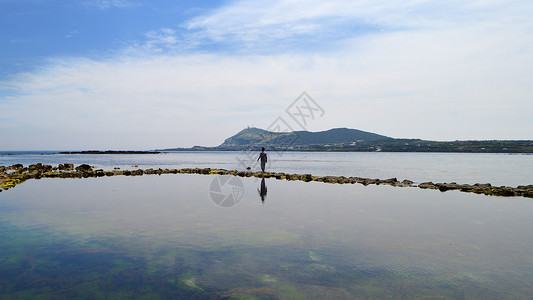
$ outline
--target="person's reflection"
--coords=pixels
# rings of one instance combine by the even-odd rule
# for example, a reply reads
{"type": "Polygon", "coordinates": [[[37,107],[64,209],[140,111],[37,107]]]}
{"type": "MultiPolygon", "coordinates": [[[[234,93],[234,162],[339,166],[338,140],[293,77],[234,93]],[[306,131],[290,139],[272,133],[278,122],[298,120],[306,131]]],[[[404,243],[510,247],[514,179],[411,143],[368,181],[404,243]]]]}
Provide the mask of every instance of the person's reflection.
{"type": "Polygon", "coordinates": [[[261,181],[260,188],[259,190],[258,188],[258,192],[260,196],[262,203],[264,204],[265,199],[267,194],[267,189],[264,177],[261,181]]]}

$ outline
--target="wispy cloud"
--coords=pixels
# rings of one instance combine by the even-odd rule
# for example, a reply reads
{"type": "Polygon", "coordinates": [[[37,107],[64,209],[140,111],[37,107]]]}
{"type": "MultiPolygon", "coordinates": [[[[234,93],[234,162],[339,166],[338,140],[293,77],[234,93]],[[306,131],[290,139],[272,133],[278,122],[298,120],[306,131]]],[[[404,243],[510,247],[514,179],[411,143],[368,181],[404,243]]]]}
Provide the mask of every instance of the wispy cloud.
{"type": "Polygon", "coordinates": [[[98,8],[103,10],[113,8],[121,8],[130,7],[135,5],[135,3],[129,0],[88,0],[84,2],[83,2],[85,6],[90,6],[98,8]]]}
{"type": "Polygon", "coordinates": [[[438,26],[439,22],[450,21],[460,17],[461,11],[466,8],[462,1],[448,1],[446,5],[433,1],[426,2],[417,0],[392,2],[388,1],[355,1],[337,0],[327,1],[313,0],[309,1],[291,0],[263,0],[259,1],[238,1],[231,5],[216,11],[209,15],[196,17],[185,25],[188,30],[196,31],[196,36],[201,39],[221,42],[230,40],[234,42],[253,43],[258,43],[262,44],[266,41],[278,42],[284,40],[308,38],[320,41],[328,41],[346,38],[377,31],[404,30],[423,27],[433,27],[438,26]]]}
{"type": "Polygon", "coordinates": [[[74,30],[70,31],[66,36],[65,34],[65,38],[69,39],[73,38],[79,34],[79,31],[77,30],[74,30]]]}
{"type": "Polygon", "coordinates": [[[180,41],[176,31],[172,29],[168,28],[163,28],[159,30],[154,30],[149,32],[145,34],[146,40],[143,45],[144,49],[151,51],[159,52],[177,47],[177,45],[180,41]]]}
{"type": "MultiPolygon", "coordinates": [[[[439,31],[461,30],[467,27],[492,24],[513,25],[518,22],[528,23],[526,12],[532,10],[532,5],[525,1],[515,1],[511,4],[507,1],[496,0],[492,1],[428,1],[412,0],[392,2],[388,1],[344,0],[323,1],[319,0],[267,0],[249,1],[239,0],[205,15],[198,16],[174,28],[166,28],[147,33],[145,46],[166,45],[163,49],[170,51],[178,49],[203,49],[225,51],[253,52],[258,53],[293,51],[318,52],[340,47],[344,41],[369,35],[381,34],[404,31],[439,31]]],[[[163,50],[159,47],[153,48],[157,50],[163,50]]]]}

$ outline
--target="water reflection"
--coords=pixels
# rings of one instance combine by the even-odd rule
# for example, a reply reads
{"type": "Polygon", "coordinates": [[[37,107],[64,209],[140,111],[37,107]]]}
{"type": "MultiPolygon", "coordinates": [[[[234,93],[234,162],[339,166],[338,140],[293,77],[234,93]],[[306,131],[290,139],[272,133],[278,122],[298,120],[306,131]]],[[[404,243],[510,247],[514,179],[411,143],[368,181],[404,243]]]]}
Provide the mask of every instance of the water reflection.
{"type": "Polygon", "coordinates": [[[262,202],[264,204],[267,193],[267,188],[266,183],[264,177],[261,181],[260,186],[260,188],[258,188],[258,192],[262,202]]]}
{"type": "Polygon", "coordinates": [[[414,189],[372,186],[295,182],[269,179],[269,205],[263,207],[256,201],[258,192],[262,204],[267,195],[266,180],[243,178],[243,197],[239,205],[223,210],[211,203],[209,188],[214,176],[194,175],[164,175],[158,176],[94,178],[79,180],[42,179],[28,182],[0,194],[0,299],[25,299],[44,295],[43,299],[74,298],[82,299],[127,298],[174,299],[178,298],[317,299],[414,299],[491,299],[506,298],[525,299],[533,293],[533,242],[530,231],[533,226],[533,203],[530,199],[489,197],[455,192],[442,193],[414,189]]]}

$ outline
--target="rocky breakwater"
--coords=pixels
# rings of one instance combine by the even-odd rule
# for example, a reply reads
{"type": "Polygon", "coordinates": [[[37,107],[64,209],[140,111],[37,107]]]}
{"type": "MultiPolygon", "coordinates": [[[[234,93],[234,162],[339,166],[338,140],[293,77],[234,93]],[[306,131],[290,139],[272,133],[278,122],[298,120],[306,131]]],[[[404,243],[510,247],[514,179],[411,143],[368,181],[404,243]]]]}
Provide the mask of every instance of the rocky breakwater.
{"type": "Polygon", "coordinates": [[[439,183],[425,182],[417,184],[409,180],[400,181],[395,178],[385,179],[375,179],[359,177],[329,176],[314,176],[310,174],[293,174],[269,172],[258,172],[216,169],[205,168],[163,169],[154,169],[120,170],[118,169],[106,171],[84,164],[75,167],[71,164],[61,164],[56,167],[39,163],[25,167],[19,164],[7,167],[0,166],[0,190],[6,190],[29,179],[52,178],[82,178],[112,176],[131,176],[175,174],[229,175],[242,177],[273,178],[280,180],[301,181],[307,182],[314,181],[318,182],[342,184],[387,185],[398,187],[417,187],[423,189],[434,189],[443,192],[450,190],[458,190],[462,192],[469,192],[488,195],[501,196],[519,196],[533,198],[533,185],[513,187],[506,187],[504,186],[496,187],[489,184],[475,184],[439,183]]]}
{"type": "Polygon", "coordinates": [[[521,186],[516,187],[498,186],[492,186],[490,183],[482,184],[477,183],[473,185],[465,184],[458,184],[454,182],[450,183],[440,183],[425,182],[418,184],[418,187],[424,189],[437,189],[443,192],[451,190],[458,190],[464,192],[470,192],[480,194],[499,196],[520,196],[533,198],[533,185],[521,186]]]}

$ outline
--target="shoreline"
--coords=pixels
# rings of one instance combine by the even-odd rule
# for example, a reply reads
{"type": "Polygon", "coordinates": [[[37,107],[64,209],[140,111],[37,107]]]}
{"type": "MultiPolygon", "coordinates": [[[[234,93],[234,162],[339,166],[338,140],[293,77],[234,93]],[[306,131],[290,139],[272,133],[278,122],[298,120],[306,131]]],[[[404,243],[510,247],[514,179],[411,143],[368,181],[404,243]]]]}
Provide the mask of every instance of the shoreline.
{"type": "Polygon", "coordinates": [[[398,187],[417,187],[421,189],[434,189],[443,192],[450,190],[495,196],[533,198],[533,185],[513,187],[503,186],[493,186],[489,183],[483,184],[477,183],[473,185],[468,184],[424,182],[417,184],[410,180],[399,181],[395,178],[385,179],[377,179],[358,177],[332,176],[314,176],[310,174],[293,174],[269,172],[256,172],[206,168],[158,169],[115,170],[105,171],[101,169],[95,169],[89,165],[83,164],[76,167],[72,164],[61,164],[56,167],[39,163],[25,167],[19,164],[6,167],[0,165],[0,191],[9,189],[30,179],[51,178],[85,178],[96,177],[129,176],[172,174],[230,175],[241,177],[272,178],[280,180],[299,181],[309,182],[313,181],[327,183],[345,184],[382,185],[388,185],[398,187]]]}
{"type": "Polygon", "coordinates": [[[104,151],[96,150],[89,150],[85,151],[65,151],[57,153],[58,154],[66,154],[70,155],[75,154],[88,154],[92,155],[111,154],[160,154],[163,152],[153,151],[138,151],[118,150],[108,150],[104,151]]]}

